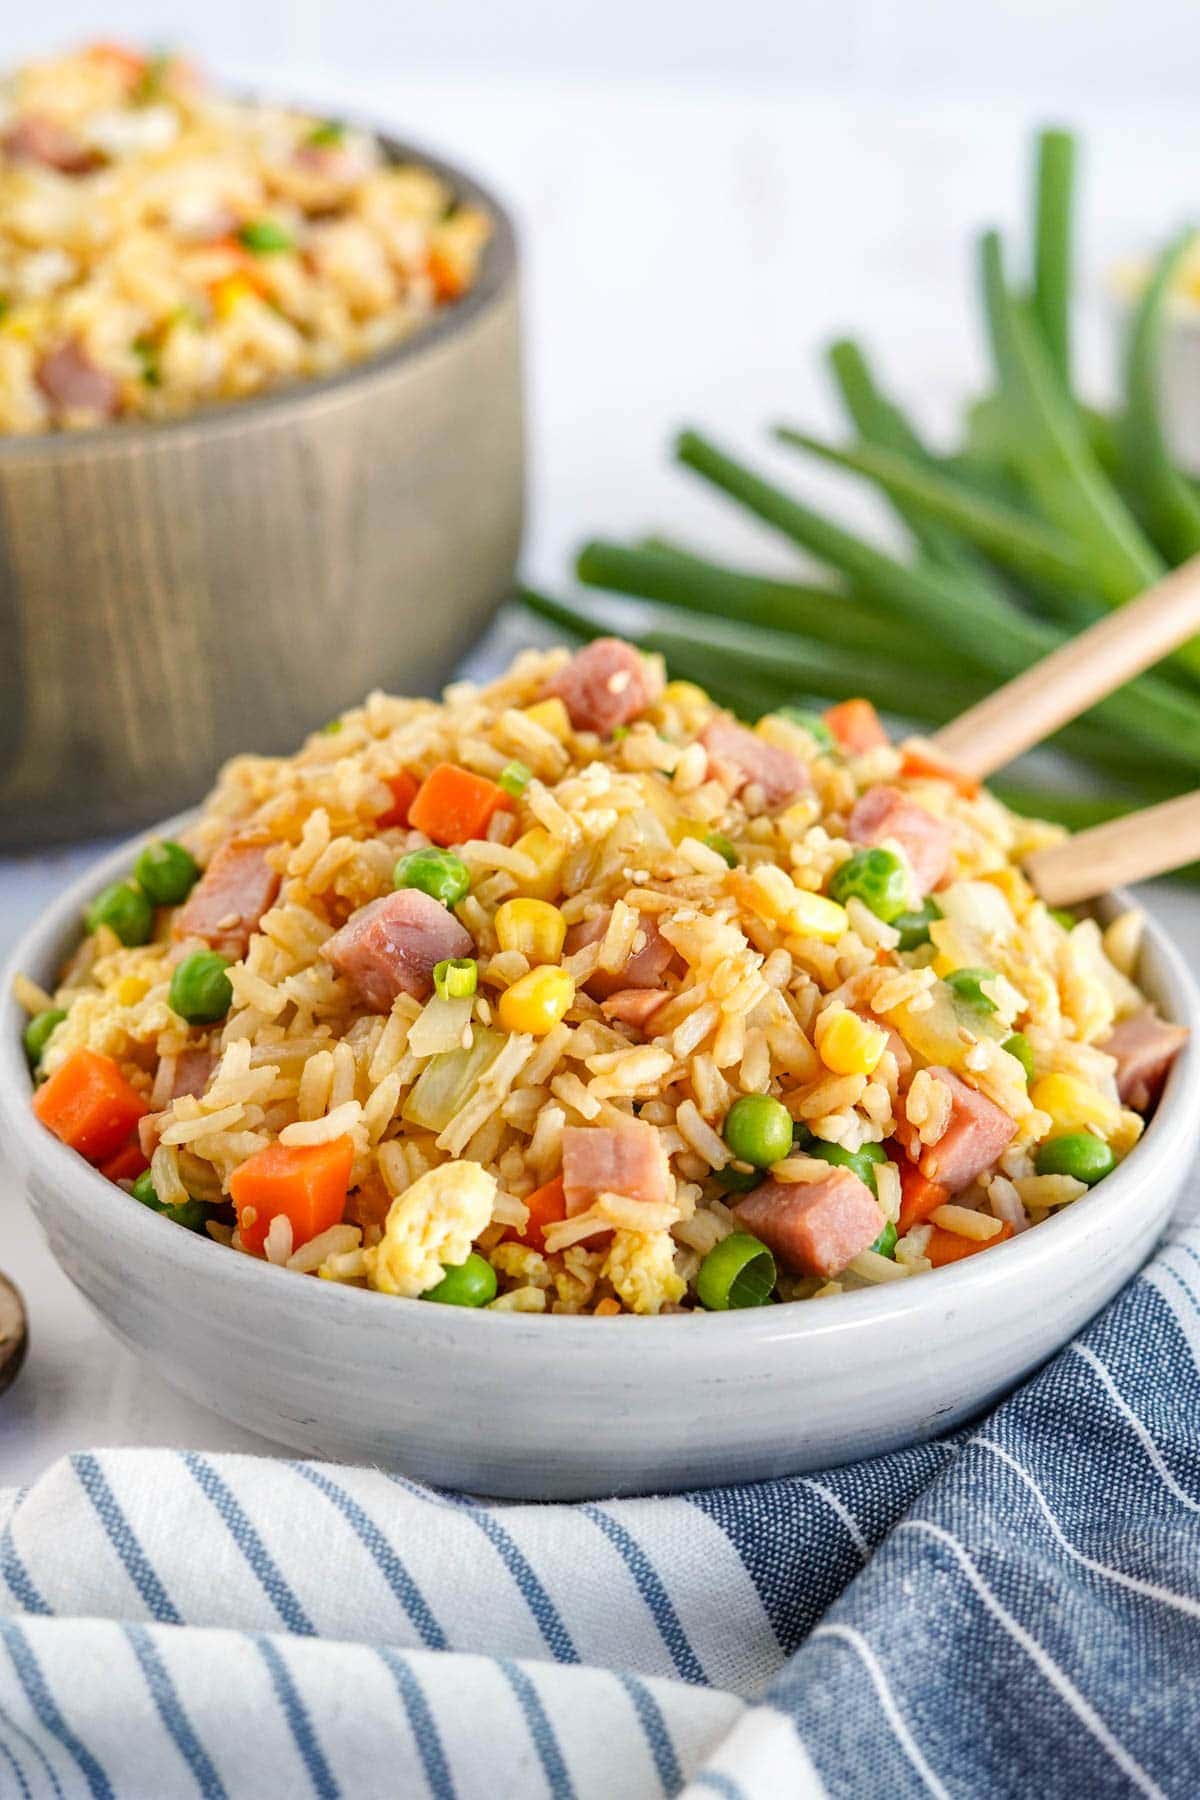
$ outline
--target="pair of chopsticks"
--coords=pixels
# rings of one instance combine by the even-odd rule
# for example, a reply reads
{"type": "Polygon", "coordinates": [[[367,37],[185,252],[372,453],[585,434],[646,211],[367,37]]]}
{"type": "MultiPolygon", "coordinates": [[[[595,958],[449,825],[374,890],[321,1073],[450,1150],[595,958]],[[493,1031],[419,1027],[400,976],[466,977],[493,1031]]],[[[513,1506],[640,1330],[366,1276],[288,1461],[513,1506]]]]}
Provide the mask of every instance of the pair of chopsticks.
{"type": "MultiPolygon", "coordinates": [[[[1036,744],[1200,632],[1200,555],[1177,568],[1134,601],[1126,603],[1060,647],[938,732],[930,741],[938,756],[958,771],[981,780],[1036,744]]],[[[1026,870],[1042,898],[1050,905],[1070,905],[1120,884],[1163,874],[1200,857],[1200,794],[1199,790],[1077,834],[1063,843],[1034,853],[1026,860],[1026,870]]]]}

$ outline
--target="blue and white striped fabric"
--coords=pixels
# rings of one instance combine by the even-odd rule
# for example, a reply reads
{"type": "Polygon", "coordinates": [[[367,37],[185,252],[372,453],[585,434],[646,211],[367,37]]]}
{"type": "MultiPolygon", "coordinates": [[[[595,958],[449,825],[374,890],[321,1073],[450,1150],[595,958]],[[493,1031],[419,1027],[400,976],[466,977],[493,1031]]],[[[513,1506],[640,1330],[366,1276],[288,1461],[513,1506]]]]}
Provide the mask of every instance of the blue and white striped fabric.
{"type": "Polygon", "coordinates": [[[129,1449],[75,1456],[25,1491],[0,1493],[0,1796],[104,1797],[503,1796],[628,1800],[675,1794],[761,1800],[790,1796],[1195,1796],[1200,1787],[1200,1231],[1185,1230],[1087,1333],[978,1427],[945,1442],[821,1476],[670,1498],[545,1507],[478,1503],[377,1472],[304,1463],[129,1449]]]}

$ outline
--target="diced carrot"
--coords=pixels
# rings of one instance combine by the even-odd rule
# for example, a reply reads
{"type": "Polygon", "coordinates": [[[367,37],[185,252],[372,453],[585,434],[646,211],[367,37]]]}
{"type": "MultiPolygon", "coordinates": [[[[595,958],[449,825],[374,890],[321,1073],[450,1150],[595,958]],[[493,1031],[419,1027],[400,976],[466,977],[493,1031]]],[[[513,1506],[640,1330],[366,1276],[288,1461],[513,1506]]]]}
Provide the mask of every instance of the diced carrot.
{"type": "Polygon", "coordinates": [[[902,746],[902,760],[899,773],[902,777],[911,778],[933,777],[948,781],[963,798],[976,798],[981,788],[978,780],[938,758],[936,754],[916,740],[911,740],[902,746]]]}
{"type": "Polygon", "coordinates": [[[544,1251],[544,1232],[546,1227],[564,1219],[566,1215],[563,1181],[561,1175],[536,1190],[525,1198],[525,1203],[529,1210],[529,1219],[524,1231],[512,1234],[519,1237],[522,1242],[539,1251],[544,1251]]]}
{"type": "Polygon", "coordinates": [[[1013,1233],[1012,1225],[1004,1221],[999,1232],[986,1240],[970,1238],[937,1226],[933,1227],[925,1253],[934,1267],[940,1267],[993,1247],[1011,1237],[1013,1233]]]}
{"type": "Polygon", "coordinates": [[[898,1220],[898,1230],[902,1236],[915,1226],[925,1222],[936,1208],[949,1198],[949,1190],[943,1185],[928,1179],[917,1166],[905,1158],[900,1159],[899,1166],[902,1199],[898,1220]]]}
{"type": "Polygon", "coordinates": [[[405,768],[393,775],[384,778],[384,783],[390,790],[393,796],[393,805],[386,811],[376,817],[376,827],[382,829],[408,826],[411,804],[417,793],[420,785],[418,778],[405,768]]]}
{"type": "Polygon", "coordinates": [[[326,1143],[298,1146],[275,1143],[253,1155],[234,1170],[229,1182],[243,1247],[262,1255],[269,1227],[275,1218],[284,1214],[291,1223],[293,1250],[342,1220],[354,1155],[353,1140],[344,1136],[326,1143]]]}
{"type": "Polygon", "coordinates": [[[127,46],[115,41],[98,41],[88,46],[86,54],[91,61],[109,66],[124,76],[130,84],[140,79],[147,67],[145,57],[127,46]]]}
{"type": "Polygon", "coordinates": [[[121,1151],[140,1120],[150,1110],[147,1103],[128,1082],[112,1059],[82,1047],[73,1052],[35,1094],[32,1107],[38,1119],[66,1144],[97,1165],[121,1151]]]}
{"type": "Polygon", "coordinates": [[[436,247],[429,254],[427,269],[434,288],[435,298],[440,303],[446,303],[460,298],[466,289],[467,283],[463,272],[446,252],[436,247]]]}
{"type": "Polygon", "coordinates": [[[149,1166],[149,1160],[144,1154],[136,1136],[100,1165],[100,1173],[111,1181],[136,1180],[149,1166]]]}
{"type": "Polygon", "coordinates": [[[862,754],[872,749],[888,745],[889,741],[873,705],[865,698],[852,698],[836,704],[825,711],[824,720],[842,750],[853,755],[862,754]]]}
{"type": "Polygon", "coordinates": [[[494,782],[449,763],[443,763],[436,766],[422,784],[409,808],[409,824],[443,847],[485,838],[488,825],[497,810],[511,807],[509,796],[494,782]]]}

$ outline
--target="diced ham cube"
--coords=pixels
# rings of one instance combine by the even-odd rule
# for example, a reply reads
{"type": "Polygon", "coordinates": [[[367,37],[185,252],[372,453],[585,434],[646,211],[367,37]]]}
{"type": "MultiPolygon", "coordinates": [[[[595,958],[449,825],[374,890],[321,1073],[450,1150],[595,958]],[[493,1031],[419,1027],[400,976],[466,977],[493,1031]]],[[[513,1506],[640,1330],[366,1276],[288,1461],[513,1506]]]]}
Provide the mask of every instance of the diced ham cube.
{"type": "Polygon", "coordinates": [[[898,843],[911,866],[918,891],[922,899],[942,881],[949,865],[953,836],[951,827],[894,787],[880,785],[868,789],[859,799],[851,812],[847,832],[851,841],[861,845],[876,846],[888,839],[898,843]]]}
{"type": "Polygon", "coordinates": [[[598,638],[576,653],[564,669],[547,683],[544,692],[547,697],[557,696],[564,701],[574,729],[590,731],[605,736],[636,719],[657,696],[660,686],[653,667],[630,645],[617,638],[598,638]]]}
{"type": "Polygon", "coordinates": [[[267,846],[260,841],[232,838],[218,849],[188,898],[175,917],[171,933],[177,941],[192,937],[202,937],[211,947],[236,960],[242,959],[265,911],[272,905],[280,887],[280,877],[267,861],[267,846]]]}
{"type": "Polygon", "coordinates": [[[120,409],[120,387],[115,377],[96,366],[78,342],[70,341],[59,346],[43,357],[37,367],[36,378],[39,386],[58,413],[90,413],[104,421],[113,418],[120,409]]]}
{"type": "Polygon", "coordinates": [[[618,991],[602,1001],[600,1010],[605,1017],[618,1022],[632,1025],[640,1029],[644,1028],[653,1016],[666,1002],[670,997],[668,993],[645,989],[632,988],[618,991]]]}
{"type": "Polygon", "coordinates": [[[798,1274],[829,1278],[840,1272],[856,1255],[872,1246],[885,1227],[885,1217],[865,1183],[850,1168],[832,1167],[817,1180],[809,1183],[785,1183],[766,1179],[733,1209],[738,1226],[763,1241],[785,1267],[798,1274]]]}
{"type": "Polygon", "coordinates": [[[566,1127],[562,1134],[562,1173],[567,1217],[573,1217],[587,1210],[602,1193],[609,1192],[649,1204],[664,1202],[667,1192],[667,1162],[657,1133],[653,1126],[633,1118],[618,1126],[566,1127]]]}
{"type": "Polygon", "coordinates": [[[934,1066],[927,1072],[949,1088],[953,1100],[947,1129],[934,1145],[911,1144],[909,1151],[924,1177],[947,1188],[951,1194],[957,1193],[994,1164],[1016,1134],[1016,1124],[1006,1112],[947,1068],[934,1066]]]}
{"type": "Polygon", "coordinates": [[[81,142],[68,128],[49,117],[38,114],[27,114],[15,121],[0,140],[4,153],[15,162],[40,165],[67,175],[86,174],[98,167],[103,160],[94,150],[81,142]]]}
{"type": "Polygon", "coordinates": [[[750,784],[760,789],[766,808],[775,808],[811,789],[811,780],[805,764],[791,752],[770,744],[728,715],[718,715],[709,722],[699,737],[708,753],[709,773],[736,794],[750,784]]]}
{"type": "Polygon", "coordinates": [[[171,1096],[173,1100],[185,1096],[200,1097],[205,1091],[217,1061],[217,1053],[207,1045],[187,1047],[176,1057],[171,1096]]]}
{"type": "Polygon", "coordinates": [[[433,970],[440,961],[469,956],[474,950],[473,940],[455,917],[442,904],[418,889],[403,889],[372,902],[355,912],[343,928],[322,946],[321,955],[354,984],[366,1005],[374,1011],[388,1012],[400,992],[424,1001],[434,990],[433,970]]]}
{"type": "Polygon", "coordinates": [[[1148,1009],[1119,1022],[1100,1048],[1117,1060],[1116,1081],[1122,1103],[1143,1113],[1158,1099],[1174,1060],[1188,1037],[1187,1029],[1161,1020],[1152,1010],[1148,1009]]]}
{"type": "MultiPolygon", "coordinates": [[[[654,914],[643,913],[639,930],[646,940],[643,946],[634,949],[618,971],[596,970],[582,983],[589,994],[603,1001],[626,989],[660,989],[675,954],[673,947],[661,936],[654,914]]],[[[589,945],[600,941],[606,935],[611,914],[607,909],[589,920],[582,921],[568,929],[564,946],[565,955],[570,956],[589,945]]]]}

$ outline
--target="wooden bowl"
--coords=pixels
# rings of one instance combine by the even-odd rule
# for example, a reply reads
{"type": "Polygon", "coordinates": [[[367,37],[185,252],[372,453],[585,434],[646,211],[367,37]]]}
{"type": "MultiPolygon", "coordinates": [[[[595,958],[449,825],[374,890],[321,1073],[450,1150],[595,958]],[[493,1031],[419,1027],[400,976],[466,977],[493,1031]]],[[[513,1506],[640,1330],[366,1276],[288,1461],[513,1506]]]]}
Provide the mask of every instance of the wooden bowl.
{"type": "Polygon", "coordinates": [[[289,752],[303,734],[379,685],[419,693],[441,683],[508,590],[520,545],[524,488],[517,265],[514,231],[501,205],[470,178],[419,149],[383,139],[389,157],[415,160],[439,173],[460,197],[487,210],[495,225],[476,287],[403,345],[341,373],[155,425],[114,425],[83,433],[0,439],[0,848],[96,834],[142,825],[199,797],[233,751],[289,752]]]}

